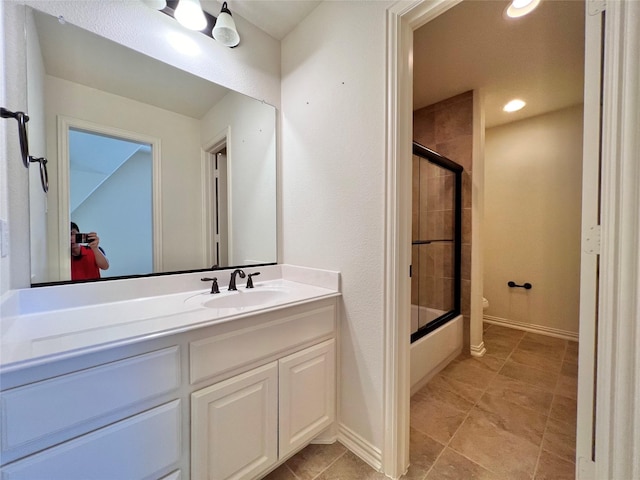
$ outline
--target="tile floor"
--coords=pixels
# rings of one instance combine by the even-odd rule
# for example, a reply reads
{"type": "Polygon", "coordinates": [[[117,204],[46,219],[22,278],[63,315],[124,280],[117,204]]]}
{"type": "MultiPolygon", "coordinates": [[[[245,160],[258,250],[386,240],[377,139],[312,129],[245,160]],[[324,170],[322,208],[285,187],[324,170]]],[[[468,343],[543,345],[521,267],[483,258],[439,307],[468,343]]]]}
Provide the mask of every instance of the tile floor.
{"type": "MultiPolygon", "coordinates": [[[[485,325],[484,339],[488,354],[478,359],[462,354],[411,398],[411,436],[410,469],[403,478],[409,480],[473,479],[484,480],[554,480],[575,479],[574,472],[577,383],[577,343],[493,325],[485,325]]],[[[375,471],[339,443],[331,445],[310,445],[267,476],[264,480],[354,480],[385,479],[384,475],[375,471]]]]}

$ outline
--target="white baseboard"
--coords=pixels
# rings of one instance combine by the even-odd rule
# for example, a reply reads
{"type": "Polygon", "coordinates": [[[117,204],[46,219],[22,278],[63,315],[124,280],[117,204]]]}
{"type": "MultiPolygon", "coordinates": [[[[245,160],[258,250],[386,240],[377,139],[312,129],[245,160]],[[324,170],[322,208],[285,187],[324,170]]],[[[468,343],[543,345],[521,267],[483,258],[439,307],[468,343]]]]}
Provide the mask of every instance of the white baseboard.
{"type": "Polygon", "coordinates": [[[480,342],[480,344],[476,345],[470,345],[470,354],[475,357],[483,357],[486,353],[486,349],[484,343],[485,342],[480,342]]]}
{"type": "Polygon", "coordinates": [[[311,443],[316,444],[331,444],[335,443],[338,439],[338,429],[337,422],[334,422],[333,424],[322,432],[311,441],[311,443]]]}
{"type": "Polygon", "coordinates": [[[483,318],[484,322],[491,324],[502,326],[539,334],[555,337],[577,342],[579,337],[578,333],[568,331],[545,326],[526,323],[488,315],[484,315],[483,318]]]}
{"type": "Polygon", "coordinates": [[[344,445],[348,449],[368,464],[378,472],[382,471],[382,454],[381,450],[370,443],[344,425],[340,423],[338,434],[338,441],[344,445]]]}

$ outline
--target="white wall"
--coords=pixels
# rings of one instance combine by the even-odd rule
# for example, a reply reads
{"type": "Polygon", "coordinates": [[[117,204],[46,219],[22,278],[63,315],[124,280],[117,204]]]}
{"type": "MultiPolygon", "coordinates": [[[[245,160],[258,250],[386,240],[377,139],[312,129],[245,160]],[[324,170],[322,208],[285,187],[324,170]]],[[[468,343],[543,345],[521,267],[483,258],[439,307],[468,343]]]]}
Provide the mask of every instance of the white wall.
{"type": "MultiPolygon", "coordinates": [[[[6,173],[6,183],[0,184],[4,190],[0,196],[6,199],[6,217],[9,234],[9,254],[2,259],[3,265],[2,272],[4,276],[0,282],[3,288],[16,288],[29,285],[30,281],[29,197],[28,188],[28,174],[22,163],[15,119],[2,119],[6,143],[6,173]]],[[[18,1],[3,1],[4,55],[2,73],[6,96],[2,106],[12,111],[27,111],[26,78],[24,28],[24,8],[18,1]]]]}
{"type": "Polygon", "coordinates": [[[343,299],[340,315],[340,387],[339,410],[342,424],[375,450],[382,448],[383,390],[383,324],[385,109],[385,13],[391,2],[352,2],[333,1],[321,3],[282,43],[282,218],[284,262],[341,271],[343,299]]]}
{"type": "Polygon", "coordinates": [[[273,160],[276,154],[276,113],[273,107],[267,104],[257,102],[252,98],[230,91],[203,117],[201,145],[206,145],[220,133],[230,128],[230,136],[227,140],[227,156],[230,181],[229,186],[229,217],[231,224],[229,244],[232,250],[228,259],[229,265],[238,265],[250,263],[270,263],[277,260],[273,256],[277,250],[276,205],[273,199],[277,197],[276,178],[276,164],[273,160]]]}
{"type": "Polygon", "coordinates": [[[489,301],[490,307],[484,312],[487,316],[541,328],[552,333],[578,334],[579,313],[582,152],[582,106],[577,106],[486,130],[485,150],[484,283],[484,295],[489,301]],[[519,284],[529,282],[534,286],[531,290],[509,288],[506,283],[511,280],[519,284]]]}
{"type": "MultiPolygon", "coordinates": [[[[8,197],[7,174],[7,161],[10,151],[8,147],[6,139],[8,135],[8,122],[0,119],[0,221],[4,222],[8,221],[8,197]]],[[[0,255],[0,298],[10,288],[9,281],[10,273],[8,256],[4,256],[0,255]]],[[[4,22],[0,21],[0,65],[5,65],[5,39],[4,22]]],[[[0,79],[0,102],[2,106],[7,105],[6,100],[6,91],[5,87],[6,81],[6,68],[0,79]]],[[[0,18],[4,18],[4,2],[0,2],[0,18]]]]}
{"type": "Polygon", "coordinates": [[[100,239],[100,243],[110,263],[109,269],[101,272],[101,277],[107,277],[153,273],[152,176],[152,158],[150,150],[144,149],[135,153],[86,199],[71,215],[71,220],[78,224],[82,232],[96,231],[100,239]]]}
{"type": "MultiPolygon", "coordinates": [[[[63,15],[68,22],[219,84],[261,100],[280,108],[280,46],[279,42],[236,15],[233,15],[244,41],[234,49],[224,47],[200,33],[184,31],[174,20],[136,0],[107,0],[86,2],[27,0],[27,4],[55,16],[63,15]],[[200,46],[200,53],[194,57],[181,54],[172,48],[166,33],[180,30],[200,46]]],[[[28,287],[30,283],[30,255],[28,191],[28,180],[24,167],[15,160],[7,163],[7,182],[0,196],[7,199],[7,214],[11,236],[10,255],[2,260],[2,289],[28,287]]],[[[20,1],[2,1],[4,10],[3,63],[2,74],[6,82],[6,100],[2,106],[14,110],[26,110],[25,72],[24,9],[20,1]]],[[[5,138],[8,142],[8,156],[12,159],[19,155],[17,136],[13,130],[5,130],[5,138]]]]}
{"type": "Polygon", "coordinates": [[[45,97],[47,101],[46,112],[47,151],[49,162],[51,187],[48,219],[50,232],[50,259],[57,258],[57,232],[58,222],[56,169],[58,164],[57,115],[63,115],[100,125],[160,139],[161,143],[161,188],[163,269],[168,271],[202,268],[200,170],[200,122],[196,119],[47,75],[45,97]],[[191,232],[193,236],[190,245],[186,246],[184,232],[191,232]]]}

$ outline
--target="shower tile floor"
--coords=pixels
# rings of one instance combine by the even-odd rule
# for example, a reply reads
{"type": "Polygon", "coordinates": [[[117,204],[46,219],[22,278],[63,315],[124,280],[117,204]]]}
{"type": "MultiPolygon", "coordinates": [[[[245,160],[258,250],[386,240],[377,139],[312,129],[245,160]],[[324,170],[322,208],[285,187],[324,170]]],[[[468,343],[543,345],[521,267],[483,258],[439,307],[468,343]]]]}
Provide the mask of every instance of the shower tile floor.
{"type": "MultiPolygon", "coordinates": [[[[485,324],[484,338],[487,354],[481,359],[462,354],[411,398],[411,432],[410,469],[402,479],[413,480],[469,479],[486,480],[562,480],[575,478],[576,411],[578,346],[576,342],[485,324]]],[[[338,442],[331,445],[310,445],[267,476],[266,480],[355,480],[386,479],[384,475],[374,470],[338,442]]]]}

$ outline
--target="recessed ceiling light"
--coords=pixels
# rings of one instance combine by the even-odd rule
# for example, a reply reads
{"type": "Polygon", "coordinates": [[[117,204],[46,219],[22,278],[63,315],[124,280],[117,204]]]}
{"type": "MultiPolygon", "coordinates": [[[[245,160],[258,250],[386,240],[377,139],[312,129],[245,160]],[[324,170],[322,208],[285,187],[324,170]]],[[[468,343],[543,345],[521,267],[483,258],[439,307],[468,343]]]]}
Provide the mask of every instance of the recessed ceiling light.
{"type": "Polygon", "coordinates": [[[519,99],[514,99],[506,104],[503,108],[503,112],[504,111],[509,113],[517,111],[523,108],[526,104],[525,102],[519,99]]]}
{"type": "Polygon", "coordinates": [[[512,0],[511,4],[509,5],[505,11],[505,15],[510,18],[518,18],[528,14],[532,12],[539,4],[541,0],[512,0]]]}

